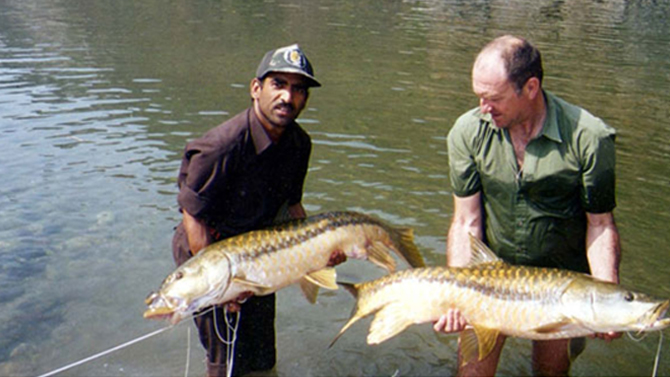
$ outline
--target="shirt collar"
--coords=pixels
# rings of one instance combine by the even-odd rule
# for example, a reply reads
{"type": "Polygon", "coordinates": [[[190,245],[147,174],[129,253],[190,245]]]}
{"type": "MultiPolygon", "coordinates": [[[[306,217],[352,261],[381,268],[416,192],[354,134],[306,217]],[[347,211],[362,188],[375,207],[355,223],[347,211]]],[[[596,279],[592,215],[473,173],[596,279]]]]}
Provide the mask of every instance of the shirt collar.
{"type": "Polygon", "coordinates": [[[257,156],[260,154],[273,144],[269,136],[263,127],[254,110],[253,107],[248,109],[248,116],[251,134],[257,156]]]}
{"type": "MultiPolygon", "coordinates": [[[[543,90],[545,101],[547,114],[543,126],[543,128],[540,135],[558,143],[562,143],[562,139],[560,133],[558,121],[556,98],[552,93],[543,90]]],[[[499,131],[502,129],[493,126],[491,115],[489,113],[485,114],[481,113],[479,106],[475,110],[475,115],[479,117],[481,121],[485,122],[495,130],[499,131]]]]}
{"type": "Polygon", "coordinates": [[[549,139],[558,143],[562,143],[562,139],[560,134],[557,111],[556,97],[551,93],[543,90],[544,95],[545,99],[546,111],[546,117],[541,134],[543,136],[549,139]]]}

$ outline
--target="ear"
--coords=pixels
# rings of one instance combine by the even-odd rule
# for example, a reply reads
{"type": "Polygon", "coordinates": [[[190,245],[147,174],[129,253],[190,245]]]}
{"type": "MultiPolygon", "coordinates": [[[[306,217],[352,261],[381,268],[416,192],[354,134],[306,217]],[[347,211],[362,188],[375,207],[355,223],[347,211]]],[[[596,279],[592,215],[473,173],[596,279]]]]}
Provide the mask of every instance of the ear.
{"type": "Polygon", "coordinates": [[[536,77],[533,77],[529,78],[525,85],[524,89],[529,97],[531,99],[535,99],[541,91],[540,80],[536,77]]]}
{"type": "Polygon", "coordinates": [[[253,100],[257,100],[260,96],[260,93],[262,89],[262,85],[261,81],[257,78],[253,78],[250,83],[250,95],[253,100]]]}

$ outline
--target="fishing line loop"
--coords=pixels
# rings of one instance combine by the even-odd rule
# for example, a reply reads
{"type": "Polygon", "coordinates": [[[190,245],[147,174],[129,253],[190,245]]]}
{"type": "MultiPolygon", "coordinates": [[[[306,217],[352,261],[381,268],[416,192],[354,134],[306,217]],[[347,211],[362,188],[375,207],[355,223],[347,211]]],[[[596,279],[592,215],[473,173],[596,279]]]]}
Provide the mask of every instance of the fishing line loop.
{"type": "Polygon", "coordinates": [[[648,334],[643,332],[641,333],[637,333],[640,335],[634,335],[629,331],[630,332],[626,332],[626,333],[630,339],[636,342],[639,342],[645,339],[646,338],[648,334]]]}
{"type": "Polygon", "coordinates": [[[214,310],[214,325],[217,336],[222,343],[226,345],[226,374],[228,377],[232,376],[233,367],[235,351],[235,346],[237,338],[237,333],[239,325],[240,315],[240,311],[235,312],[234,322],[231,325],[231,319],[229,315],[230,314],[226,306],[223,307],[226,329],[226,336],[224,340],[219,329],[216,310],[214,310]]]}

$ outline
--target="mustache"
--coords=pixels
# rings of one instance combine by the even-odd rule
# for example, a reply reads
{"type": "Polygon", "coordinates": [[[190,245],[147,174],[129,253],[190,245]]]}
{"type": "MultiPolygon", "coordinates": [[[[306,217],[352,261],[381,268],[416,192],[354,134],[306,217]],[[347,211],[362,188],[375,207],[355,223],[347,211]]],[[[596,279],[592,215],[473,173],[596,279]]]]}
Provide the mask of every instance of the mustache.
{"type": "Polygon", "coordinates": [[[283,102],[275,106],[276,109],[281,109],[286,110],[295,111],[295,107],[292,104],[283,102]]]}

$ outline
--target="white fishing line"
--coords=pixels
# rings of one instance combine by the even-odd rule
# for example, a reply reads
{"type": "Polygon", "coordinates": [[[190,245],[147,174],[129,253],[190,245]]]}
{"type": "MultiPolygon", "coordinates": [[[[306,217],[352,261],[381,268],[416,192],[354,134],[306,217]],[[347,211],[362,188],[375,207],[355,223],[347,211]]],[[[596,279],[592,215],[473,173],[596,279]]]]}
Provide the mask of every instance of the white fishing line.
{"type": "Polygon", "coordinates": [[[187,351],[185,368],[185,372],[184,377],[188,377],[188,373],[190,364],[191,342],[190,343],[191,336],[191,327],[187,327],[187,351]]]}
{"type": "Polygon", "coordinates": [[[639,334],[639,338],[634,335],[629,331],[630,332],[626,332],[627,336],[632,340],[636,342],[639,342],[646,338],[648,334],[644,332],[638,333],[639,334]]]}
{"type": "MultiPolygon", "coordinates": [[[[658,366],[660,362],[660,358],[662,347],[663,336],[663,332],[659,330],[659,341],[656,354],[655,357],[654,365],[652,373],[652,377],[656,377],[657,375],[658,370],[658,366]]],[[[645,338],[649,334],[645,333],[641,333],[643,334],[638,338],[637,338],[629,332],[625,333],[629,336],[629,338],[636,342],[639,342],[645,338]]]]}
{"type": "Polygon", "coordinates": [[[101,357],[139,342],[159,334],[173,327],[171,326],[165,327],[132,340],[94,355],[73,363],[57,369],[39,376],[37,377],[47,377],[52,376],[70,369],[101,357]]]}
{"type": "Polygon", "coordinates": [[[662,346],[663,336],[663,332],[659,330],[659,342],[657,351],[655,359],[654,366],[652,374],[652,377],[656,377],[657,376],[659,361],[660,363],[660,357],[662,346]]]}
{"type": "Polygon", "coordinates": [[[218,326],[217,311],[214,309],[214,323],[217,336],[222,343],[226,345],[226,373],[227,377],[231,377],[232,376],[237,335],[240,317],[240,311],[236,311],[234,324],[231,325],[228,314],[230,314],[224,305],[224,318],[226,326],[226,338],[224,339],[221,334],[218,326]]]}

